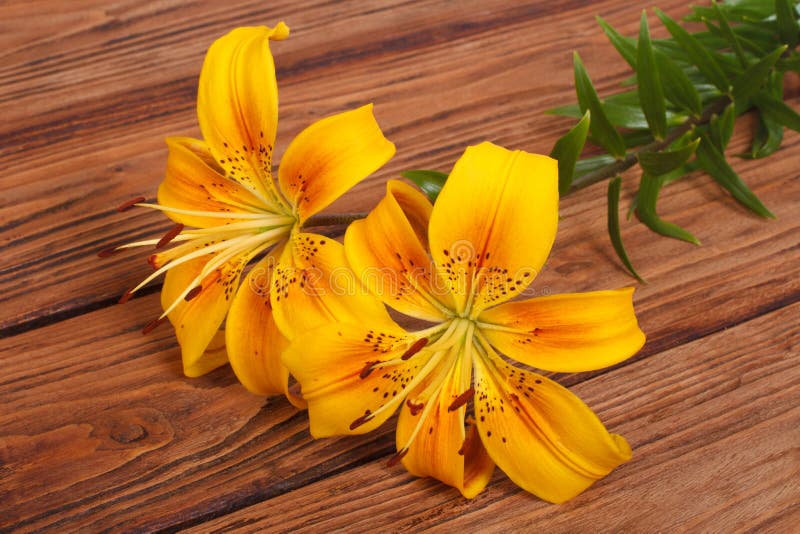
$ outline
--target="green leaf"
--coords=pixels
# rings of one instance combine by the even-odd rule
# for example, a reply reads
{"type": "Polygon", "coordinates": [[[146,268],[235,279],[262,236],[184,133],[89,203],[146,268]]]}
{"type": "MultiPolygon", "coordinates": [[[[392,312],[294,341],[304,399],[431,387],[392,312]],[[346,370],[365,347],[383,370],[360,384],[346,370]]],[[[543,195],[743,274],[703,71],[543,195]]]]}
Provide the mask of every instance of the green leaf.
{"type": "Polygon", "coordinates": [[[591,121],[590,128],[593,138],[604,147],[615,157],[621,160],[625,155],[625,145],[621,136],[608,119],[594,87],[577,52],[574,52],[574,72],[576,91],[580,107],[583,113],[588,109],[591,113],[591,121]]]}
{"type": "Polygon", "coordinates": [[[657,215],[656,206],[659,193],[663,184],[663,178],[660,176],[654,176],[644,173],[641,179],[638,195],[638,203],[636,211],[641,221],[652,230],[662,235],[689,242],[699,246],[700,242],[691,233],[676,225],[663,220],[657,215]]]}
{"type": "Polygon", "coordinates": [[[400,173],[400,175],[410,180],[420,187],[432,202],[436,200],[448,177],[448,174],[433,170],[423,170],[408,170],[400,173]]]}
{"type": "Polygon", "coordinates": [[[798,33],[800,33],[800,27],[796,18],[794,3],[789,0],[775,0],[776,18],[777,25],[781,41],[792,47],[798,45],[798,33]]]}
{"type": "Polygon", "coordinates": [[[571,186],[576,163],[585,143],[589,128],[590,122],[590,111],[587,110],[579,122],[570,130],[556,142],[550,156],[558,161],[559,191],[561,196],[565,195],[569,190],[571,186]]]}
{"type": "Polygon", "coordinates": [[[775,218],[774,214],[762,204],[758,198],[741,179],[727,162],[724,156],[714,145],[707,136],[701,133],[701,142],[696,151],[697,160],[701,167],[725,189],[729,191],[736,200],[755,213],[766,218],[775,218]]]}
{"type": "Polygon", "coordinates": [[[658,176],[666,174],[683,166],[694,153],[700,141],[697,139],[686,145],[672,150],[667,150],[659,152],[640,152],[638,155],[639,163],[643,170],[647,173],[654,176],[658,176]]]}
{"type": "Polygon", "coordinates": [[[741,42],[730,26],[727,16],[717,3],[713,3],[713,8],[718,15],[719,27],[722,35],[734,51],[740,64],[743,68],[747,68],[748,64],[741,42]]]}
{"type": "Polygon", "coordinates": [[[702,105],[700,95],[694,85],[683,70],[672,60],[660,51],[654,50],[655,59],[659,69],[665,97],[675,105],[697,116],[701,115],[702,109],[702,105]]]}
{"type": "Polygon", "coordinates": [[[636,71],[637,65],[637,51],[633,39],[625,37],[620,34],[609,24],[598,15],[596,19],[611,43],[627,63],[636,71]]]}
{"type": "Polygon", "coordinates": [[[713,115],[709,123],[709,135],[711,141],[721,153],[725,150],[732,136],[735,122],[736,113],[734,104],[729,104],[724,110],[721,115],[713,115]]]}
{"type": "Polygon", "coordinates": [[[667,130],[665,101],[658,68],[657,68],[650,38],[649,29],[645,12],[643,10],[640,21],[640,29],[637,50],[637,74],[639,99],[648,124],[655,138],[659,140],[664,138],[667,130]]]}
{"type": "Polygon", "coordinates": [[[800,132],[800,115],[783,101],[769,94],[762,92],[757,95],[752,99],[763,115],[780,124],[795,131],[800,132]]]}
{"type": "Polygon", "coordinates": [[[613,163],[617,160],[610,155],[604,154],[602,155],[594,156],[582,159],[576,163],[574,176],[577,177],[583,176],[589,173],[613,163]]]}
{"type": "Polygon", "coordinates": [[[732,84],[731,97],[734,101],[742,101],[749,98],[757,93],[768,78],[773,68],[783,52],[787,49],[786,45],[782,45],[756,63],[747,68],[732,84]]]}
{"type": "Polygon", "coordinates": [[[719,65],[706,48],[691,34],[684,29],[676,22],[661,11],[656,8],[656,13],[664,25],[675,40],[686,53],[690,62],[696,66],[704,76],[716,86],[722,93],[727,93],[729,89],[727,77],[719,65]]]}
{"type": "Polygon", "coordinates": [[[619,215],[619,202],[621,187],[621,177],[618,176],[609,181],[608,192],[608,208],[607,223],[609,236],[613,247],[617,255],[629,272],[633,276],[642,283],[646,283],[644,279],[636,272],[628,256],[621,238],[619,215]]]}
{"type": "Polygon", "coordinates": [[[758,123],[754,134],[750,153],[743,154],[740,156],[749,159],[759,159],[773,154],[780,146],[782,142],[784,129],[783,125],[767,117],[763,113],[759,113],[758,123]]]}

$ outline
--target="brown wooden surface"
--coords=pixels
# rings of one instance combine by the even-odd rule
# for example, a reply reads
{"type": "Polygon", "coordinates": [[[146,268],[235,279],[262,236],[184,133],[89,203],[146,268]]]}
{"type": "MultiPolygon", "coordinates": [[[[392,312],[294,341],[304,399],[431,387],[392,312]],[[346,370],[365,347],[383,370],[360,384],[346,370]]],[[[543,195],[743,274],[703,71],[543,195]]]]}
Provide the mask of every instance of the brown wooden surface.
{"type": "MultiPolygon", "coordinates": [[[[675,17],[686,13],[685,0],[666,0],[635,5],[617,0],[593,2],[254,2],[10,1],[0,4],[0,384],[0,531],[195,530],[383,530],[502,531],[540,528],[555,531],[796,531],[800,516],[800,389],[798,321],[800,314],[799,135],[788,132],[783,150],[765,161],[736,161],[737,170],[779,219],[769,223],[748,214],[703,175],[669,186],[658,205],[662,216],[690,229],[703,243],[702,248],[656,237],[638,223],[624,222],[623,233],[634,260],[650,284],[638,286],[635,302],[648,343],[638,356],[610,371],[561,378],[634,446],[634,459],[570,503],[554,507],[525,494],[500,473],[476,500],[466,501],[450,488],[384,465],[394,446],[392,424],[369,436],[312,441],[305,416],[280,399],[266,400],[246,393],[226,367],[198,380],[182,378],[177,346],[167,326],[142,337],[140,328],[160,312],[156,287],[123,307],[113,305],[119,295],[149,272],[142,252],[99,260],[94,251],[107,245],[159,234],[171,225],[160,214],[141,211],[119,214],[112,208],[139,193],[152,198],[163,173],[166,135],[198,135],[194,110],[197,75],[210,41],[237,25],[289,23],[291,39],[274,45],[281,101],[277,154],[301,128],[317,118],[371,101],[387,136],[399,146],[396,158],[337,204],[339,211],[368,209],[381,195],[384,180],[409,167],[448,169],[466,145],[486,140],[545,154],[570,122],[544,113],[548,107],[572,102],[570,50],[579,50],[602,95],[611,92],[629,73],[593,21],[599,13],[626,34],[636,33],[640,7],[657,5],[675,17]]],[[[618,266],[605,234],[605,187],[598,185],[565,198],[556,247],[534,290],[553,293],[617,287],[633,283],[618,266]]],[[[747,127],[741,127],[730,144],[732,154],[748,145],[747,127]]],[[[800,96],[800,82],[791,79],[788,93],[800,96]]]]}

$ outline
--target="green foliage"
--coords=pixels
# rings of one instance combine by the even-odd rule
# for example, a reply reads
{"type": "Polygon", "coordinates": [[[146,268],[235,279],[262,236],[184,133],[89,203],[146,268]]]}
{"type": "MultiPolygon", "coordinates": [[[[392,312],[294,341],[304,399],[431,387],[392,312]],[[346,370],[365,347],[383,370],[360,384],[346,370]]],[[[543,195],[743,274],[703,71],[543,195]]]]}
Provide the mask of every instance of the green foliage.
{"type": "Polygon", "coordinates": [[[578,54],[574,52],[574,76],[577,96],[581,112],[584,113],[588,110],[591,114],[590,130],[594,139],[606,148],[611,155],[618,159],[624,157],[626,152],[624,141],[619,133],[609,120],[605,110],[578,54]]]}
{"type": "Polygon", "coordinates": [[[692,243],[700,244],[690,232],[660,218],[656,209],[660,192],[671,183],[698,169],[704,170],[738,202],[761,217],[775,217],[752,192],[731,166],[725,155],[738,116],[750,110],[758,112],[758,123],[747,158],[765,157],[779,149],[785,127],[800,132],[800,115],[783,101],[783,76],[786,71],[800,72],[800,58],[795,48],[800,40],[797,5],[787,0],[732,0],[694,8],[687,20],[705,23],[706,31],[690,31],[661,11],[654,11],[671,36],[666,39],[651,40],[646,14],[642,15],[638,38],[624,36],[599,16],[597,21],[613,46],[636,75],[621,83],[625,90],[601,99],[594,90],[576,54],[576,81],[580,105],[556,108],[553,112],[577,118],[592,104],[592,123],[600,110],[605,125],[592,124],[590,140],[605,150],[574,162],[571,153],[567,164],[573,170],[569,183],[561,183],[563,195],[568,184],[577,189],[608,178],[608,229],[615,251],[628,270],[638,278],[622,244],[618,218],[621,184],[619,173],[637,164],[642,168],[642,177],[627,214],[636,213],[641,222],[660,234],[692,243]],[[619,146],[619,137],[624,142],[625,152],[619,146]]]}
{"type": "Polygon", "coordinates": [[[552,157],[558,161],[559,185],[559,193],[563,196],[570,190],[576,163],[583,149],[587,136],[590,124],[590,111],[587,110],[580,121],[566,134],[557,141],[550,155],[552,157]]]}
{"type": "Polygon", "coordinates": [[[400,175],[410,180],[422,189],[432,202],[436,200],[447,179],[448,174],[433,170],[423,170],[408,170],[400,173],[400,175]]]}

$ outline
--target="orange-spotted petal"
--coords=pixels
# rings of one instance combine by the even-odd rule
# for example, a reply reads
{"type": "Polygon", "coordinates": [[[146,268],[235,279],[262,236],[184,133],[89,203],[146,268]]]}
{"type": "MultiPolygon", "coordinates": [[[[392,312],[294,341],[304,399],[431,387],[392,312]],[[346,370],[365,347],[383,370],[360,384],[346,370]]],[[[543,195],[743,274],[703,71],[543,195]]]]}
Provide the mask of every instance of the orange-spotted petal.
{"type": "Polygon", "coordinates": [[[579,372],[600,369],[621,362],[636,353],[644,345],[645,337],[638,325],[632,304],[633,287],[618,290],[558,295],[505,303],[486,310],[478,318],[485,325],[480,331],[494,347],[507,356],[532,367],[557,372],[579,372]]]}
{"type": "Polygon", "coordinates": [[[390,417],[405,399],[406,389],[413,386],[413,381],[426,361],[424,350],[405,360],[403,356],[415,342],[398,325],[385,324],[380,329],[348,324],[330,323],[298,336],[283,354],[283,361],[300,385],[303,398],[308,404],[311,435],[317,438],[335,435],[365,433],[375,429],[390,417]]]}
{"type": "Polygon", "coordinates": [[[373,325],[393,324],[383,304],[363,287],[353,272],[347,265],[342,244],[328,237],[311,233],[298,232],[292,235],[280,257],[273,276],[271,300],[276,323],[282,332],[291,340],[298,335],[330,322],[349,322],[355,324],[363,322],[373,325]]]}
{"type": "Polygon", "coordinates": [[[306,403],[291,393],[289,389],[289,373],[281,360],[281,354],[288,346],[288,341],[279,330],[274,320],[269,295],[272,272],[283,247],[279,247],[253,266],[238,290],[227,316],[225,328],[228,357],[232,368],[240,382],[251,392],[260,395],[284,394],[297,407],[304,408],[306,403]]]}
{"type": "Polygon", "coordinates": [[[265,207],[252,193],[238,183],[225,177],[225,172],[213,159],[207,145],[203,141],[181,137],[171,137],[166,140],[169,151],[165,178],[160,185],[158,191],[158,200],[161,205],[193,212],[231,213],[231,218],[207,217],[200,215],[169,211],[165,214],[177,222],[190,226],[205,228],[220,225],[234,221],[238,212],[254,213],[265,207]]]}
{"type": "Polygon", "coordinates": [[[279,169],[279,183],[284,196],[291,202],[301,223],[324,208],[356,184],[378,169],[394,155],[395,146],[385,138],[373,114],[372,104],[322,119],[305,129],[291,142],[282,158],[279,169]]]}
{"type": "Polygon", "coordinates": [[[348,261],[359,279],[386,304],[406,315],[430,321],[442,321],[452,314],[454,303],[447,287],[438,278],[427,250],[427,228],[432,206],[423,193],[402,182],[393,180],[388,182],[386,195],[365,219],[353,222],[348,229],[345,238],[345,250],[348,261]]]}
{"type": "MultiPolygon", "coordinates": [[[[183,300],[167,315],[175,330],[181,348],[184,373],[190,377],[200,376],[226,363],[227,359],[226,352],[217,350],[206,354],[207,348],[217,334],[228,310],[238,284],[241,272],[246,259],[240,258],[227,262],[204,277],[201,283],[189,291],[190,301],[183,300]]],[[[179,298],[202,271],[206,264],[213,256],[209,255],[188,261],[169,270],[166,275],[161,295],[162,306],[166,310],[179,298]]]]}
{"type": "Polygon", "coordinates": [[[579,399],[565,388],[543,376],[508,365],[494,354],[476,358],[475,375],[476,392],[475,415],[481,439],[491,458],[517,485],[547,501],[561,503],[577,495],[618,466],[631,458],[631,449],[623,437],[609,433],[594,413],[579,399]]]}
{"type": "Polygon", "coordinates": [[[468,311],[472,318],[488,306],[508,300],[526,288],[545,262],[555,237],[558,215],[557,162],[549,157],[509,150],[489,143],[468,147],[456,163],[437,200],[430,220],[429,237],[432,256],[450,287],[460,312],[468,311]]]}
{"type": "Polygon", "coordinates": [[[430,476],[458,489],[465,497],[472,498],[482,491],[488,483],[494,470],[494,463],[477,437],[475,427],[471,424],[465,429],[466,406],[472,391],[470,384],[471,361],[464,358],[457,358],[453,366],[443,374],[434,372],[411,391],[399,415],[396,437],[398,453],[409,472],[417,476],[430,476]]]}
{"type": "Polygon", "coordinates": [[[228,177],[244,186],[273,208],[285,211],[288,207],[278,192],[271,175],[271,165],[278,115],[278,101],[274,62],[269,47],[269,40],[279,40],[288,36],[288,28],[281,22],[274,28],[262,26],[237,28],[214,42],[208,50],[200,75],[197,106],[200,128],[215,160],[225,170],[228,177]]]}

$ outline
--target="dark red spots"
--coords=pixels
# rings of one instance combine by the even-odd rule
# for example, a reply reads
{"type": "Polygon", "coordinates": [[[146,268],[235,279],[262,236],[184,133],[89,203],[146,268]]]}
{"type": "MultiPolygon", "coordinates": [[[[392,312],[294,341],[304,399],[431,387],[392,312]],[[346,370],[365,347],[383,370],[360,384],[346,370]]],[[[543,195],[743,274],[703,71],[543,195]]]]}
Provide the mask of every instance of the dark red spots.
{"type": "Polygon", "coordinates": [[[407,360],[424,348],[428,342],[428,338],[421,338],[412,344],[409,348],[401,357],[402,360],[407,360]]]}
{"type": "Polygon", "coordinates": [[[377,361],[369,361],[365,363],[365,364],[361,371],[360,370],[359,377],[362,379],[366,379],[371,373],[375,364],[380,363],[377,361]]]}
{"type": "Polygon", "coordinates": [[[151,321],[142,329],[142,334],[148,334],[161,324],[166,321],[166,317],[162,317],[151,321]]]}
{"type": "Polygon", "coordinates": [[[139,196],[128,201],[120,205],[116,208],[118,212],[123,212],[127,211],[133,207],[137,204],[146,201],[145,197],[139,196]]]}
{"type": "Polygon", "coordinates": [[[371,411],[367,409],[364,415],[358,418],[352,422],[349,427],[351,431],[355,429],[369,421],[372,417],[371,411]]]}
{"type": "Polygon", "coordinates": [[[475,392],[474,388],[470,387],[470,388],[458,396],[451,404],[448,408],[448,412],[454,411],[458,409],[464,405],[475,396],[475,392]]]}
{"type": "Polygon", "coordinates": [[[416,416],[423,408],[424,407],[424,403],[420,402],[421,403],[414,403],[411,399],[407,399],[407,403],[406,403],[409,409],[412,416],[416,416]]]}
{"type": "Polygon", "coordinates": [[[97,254],[98,257],[103,258],[109,257],[121,251],[122,250],[116,247],[110,247],[112,248],[108,248],[98,251],[97,254]]]}
{"type": "Polygon", "coordinates": [[[390,467],[397,465],[407,453],[408,453],[409,449],[405,448],[399,451],[388,460],[387,466],[390,467]]]}
{"type": "Polygon", "coordinates": [[[200,294],[203,288],[202,285],[198,285],[193,288],[185,295],[184,300],[188,302],[189,301],[190,301],[196,297],[200,294]]]}
{"type": "Polygon", "coordinates": [[[155,249],[160,249],[164,247],[168,244],[179,234],[183,231],[185,225],[178,223],[165,234],[159,241],[156,245],[155,249]]]}
{"type": "Polygon", "coordinates": [[[537,384],[541,384],[542,382],[542,380],[540,379],[536,379],[535,382],[537,384]]]}

